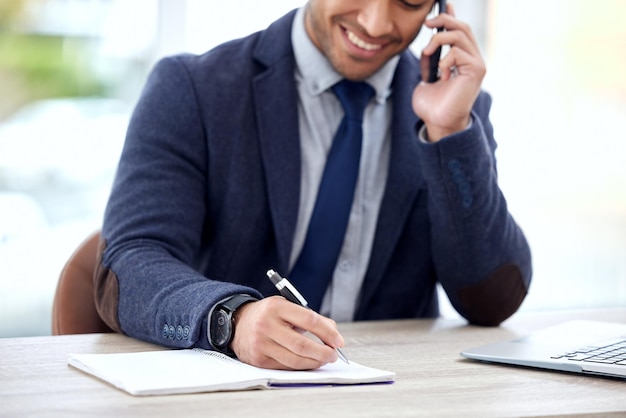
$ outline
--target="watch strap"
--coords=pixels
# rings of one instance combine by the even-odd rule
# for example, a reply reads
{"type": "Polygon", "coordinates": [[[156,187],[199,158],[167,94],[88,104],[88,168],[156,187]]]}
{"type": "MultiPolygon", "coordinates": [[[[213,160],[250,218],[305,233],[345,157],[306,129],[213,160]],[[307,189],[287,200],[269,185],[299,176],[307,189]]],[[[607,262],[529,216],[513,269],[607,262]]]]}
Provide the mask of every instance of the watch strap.
{"type": "Polygon", "coordinates": [[[237,294],[218,303],[218,306],[220,306],[232,313],[238,308],[245,303],[253,301],[257,301],[258,299],[252,296],[245,294],[237,294]]]}

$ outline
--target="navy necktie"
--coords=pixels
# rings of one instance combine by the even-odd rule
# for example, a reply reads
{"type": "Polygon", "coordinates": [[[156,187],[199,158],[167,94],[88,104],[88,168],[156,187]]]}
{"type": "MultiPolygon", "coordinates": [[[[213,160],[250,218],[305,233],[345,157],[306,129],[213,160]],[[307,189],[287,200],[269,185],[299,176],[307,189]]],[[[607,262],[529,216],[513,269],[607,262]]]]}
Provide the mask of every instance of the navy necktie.
{"type": "Polygon", "coordinates": [[[374,93],[373,88],[366,83],[344,80],[334,85],[332,89],[344,108],[345,114],[336,133],[329,153],[302,251],[290,275],[290,280],[306,299],[312,309],[319,310],[325,291],[332,277],[343,242],[354,195],[355,186],[358,178],[362,138],[362,122],[364,110],[374,93]]]}

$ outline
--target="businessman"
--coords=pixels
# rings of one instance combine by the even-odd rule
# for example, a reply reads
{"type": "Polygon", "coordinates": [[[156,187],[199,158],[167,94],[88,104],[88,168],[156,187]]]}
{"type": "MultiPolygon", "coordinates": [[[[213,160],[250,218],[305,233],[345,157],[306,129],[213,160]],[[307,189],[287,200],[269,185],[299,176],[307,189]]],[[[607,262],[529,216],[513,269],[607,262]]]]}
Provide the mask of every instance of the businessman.
{"type": "Polygon", "coordinates": [[[531,278],[531,256],[525,237],[510,214],[497,182],[494,136],[489,117],[491,98],[480,88],[486,69],[470,27],[455,18],[454,9],[427,20],[434,0],[309,0],[306,5],[285,15],[263,31],[224,44],[202,55],[181,55],[163,59],[154,67],[134,112],[105,215],[95,282],[97,307],[102,318],[117,332],[169,347],[201,347],[225,352],[256,366],[285,369],[311,369],[335,360],[344,342],[335,322],[384,319],[434,317],[439,314],[436,287],[440,282],[456,310],[472,324],[497,325],[516,311],[527,293],[531,278]],[[306,309],[281,297],[265,274],[272,268],[291,280],[314,309],[306,309]],[[447,29],[433,37],[418,59],[407,49],[422,27],[447,29]],[[451,48],[439,63],[439,80],[428,83],[428,60],[441,44],[451,48]]]}

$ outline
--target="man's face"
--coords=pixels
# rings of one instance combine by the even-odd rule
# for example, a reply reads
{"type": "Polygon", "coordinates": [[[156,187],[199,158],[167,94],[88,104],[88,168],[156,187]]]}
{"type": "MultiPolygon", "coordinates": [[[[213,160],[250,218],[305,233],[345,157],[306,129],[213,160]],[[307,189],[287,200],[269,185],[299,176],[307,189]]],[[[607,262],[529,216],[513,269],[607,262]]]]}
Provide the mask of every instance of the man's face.
{"type": "Polygon", "coordinates": [[[305,21],[307,32],[316,46],[329,60],[334,68],[346,78],[354,80],[363,80],[377,71],[391,58],[407,48],[417,35],[426,17],[432,8],[434,0],[309,0],[305,21]]]}

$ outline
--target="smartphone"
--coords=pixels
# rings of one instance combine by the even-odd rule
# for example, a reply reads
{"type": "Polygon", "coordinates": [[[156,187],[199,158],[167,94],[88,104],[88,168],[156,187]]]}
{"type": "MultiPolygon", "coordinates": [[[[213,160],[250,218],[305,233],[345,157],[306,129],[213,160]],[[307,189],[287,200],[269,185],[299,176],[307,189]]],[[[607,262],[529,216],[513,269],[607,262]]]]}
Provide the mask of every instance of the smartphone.
{"type": "MultiPolygon", "coordinates": [[[[442,50],[441,46],[436,49],[436,50],[430,58],[429,67],[429,71],[428,82],[434,82],[439,79],[439,75],[438,66],[442,50]]],[[[446,0],[436,0],[433,7],[436,14],[446,13],[446,0]]],[[[435,28],[434,32],[435,34],[445,30],[440,26],[439,28],[435,28]]]]}

